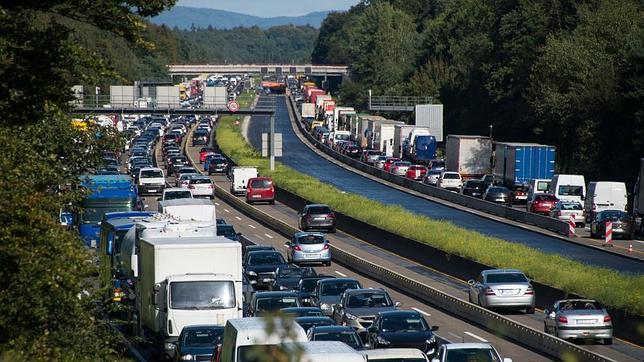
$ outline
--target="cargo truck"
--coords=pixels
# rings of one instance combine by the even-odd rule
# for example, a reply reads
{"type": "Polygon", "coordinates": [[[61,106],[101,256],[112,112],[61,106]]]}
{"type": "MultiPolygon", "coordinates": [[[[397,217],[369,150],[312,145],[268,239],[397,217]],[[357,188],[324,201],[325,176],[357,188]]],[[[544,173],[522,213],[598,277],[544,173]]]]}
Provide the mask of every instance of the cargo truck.
{"type": "Polygon", "coordinates": [[[302,110],[301,115],[303,122],[306,118],[307,119],[311,120],[315,118],[316,114],[315,109],[315,104],[311,103],[302,103],[302,110]]]}
{"type": "Polygon", "coordinates": [[[634,232],[644,236],[644,157],[640,161],[640,168],[639,172],[638,177],[635,183],[633,195],[633,226],[634,232]]]}
{"type": "Polygon", "coordinates": [[[543,145],[532,143],[515,143],[495,142],[495,154],[494,177],[504,181],[505,186],[512,187],[517,184],[526,184],[532,179],[552,179],[554,175],[555,165],[555,146],[543,145]]]}
{"type": "Polygon", "coordinates": [[[163,214],[169,215],[178,220],[210,222],[214,225],[216,225],[216,206],[208,199],[187,198],[183,199],[176,199],[163,201],[159,201],[158,206],[158,211],[163,214]]]}
{"type": "Polygon", "coordinates": [[[410,130],[409,134],[403,142],[403,158],[412,159],[412,155],[415,154],[414,148],[416,141],[416,137],[421,136],[428,136],[432,135],[428,127],[424,127],[414,126],[414,128],[410,130]]]}
{"type": "Polygon", "coordinates": [[[375,125],[373,146],[372,148],[383,152],[388,156],[393,156],[394,141],[395,125],[401,125],[405,123],[397,121],[389,121],[387,122],[381,122],[375,125]]]}
{"type": "Polygon", "coordinates": [[[242,277],[241,244],[221,236],[199,237],[201,236],[173,237],[154,235],[142,237],[138,240],[139,248],[139,263],[140,267],[136,293],[139,333],[151,338],[163,358],[170,359],[174,358],[175,344],[181,331],[186,325],[207,324],[225,325],[228,320],[242,318],[242,277]]]}
{"type": "Polygon", "coordinates": [[[460,172],[462,178],[466,179],[479,178],[491,172],[492,142],[489,137],[474,135],[448,135],[446,141],[446,152],[445,157],[446,167],[448,171],[460,172]]]}
{"type": "Polygon", "coordinates": [[[410,131],[416,127],[413,125],[394,125],[394,136],[393,157],[402,158],[403,156],[403,146],[405,141],[409,135],[410,131]]]}
{"type": "Polygon", "coordinates": [[[410,144],[410,151],[409,158],[413,164],[423,164],[428,165],[430,161],[436,159],[436,154],[437,144],[436,137],[432,135],[419,135],[414,137],[413,143],[410,144]]]}

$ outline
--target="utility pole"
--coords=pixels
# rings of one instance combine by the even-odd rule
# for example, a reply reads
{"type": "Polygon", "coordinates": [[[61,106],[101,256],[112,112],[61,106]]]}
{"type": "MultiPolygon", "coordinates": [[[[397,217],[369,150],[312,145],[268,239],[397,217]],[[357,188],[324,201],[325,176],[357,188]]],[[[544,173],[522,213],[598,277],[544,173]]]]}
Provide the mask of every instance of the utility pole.
{"type": "Polygon", "coordinates": [[[272,101],[272,105],[271,107],[273,112],[270,118],[270,133],[269,137],[270,141],[270,146],[269,150],[270,158],[270,170],[274,172],[275,166],[275,108],[276,110],[275,103],[275,97],[273,94],[271,97],[272,101]]]}

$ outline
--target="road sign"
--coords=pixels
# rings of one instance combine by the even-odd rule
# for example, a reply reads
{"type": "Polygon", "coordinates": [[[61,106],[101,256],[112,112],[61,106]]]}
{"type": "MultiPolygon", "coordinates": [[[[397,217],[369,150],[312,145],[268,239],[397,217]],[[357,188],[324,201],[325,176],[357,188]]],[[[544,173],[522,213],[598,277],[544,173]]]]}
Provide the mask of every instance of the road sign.
{"type": "Polygon", "coordinates": [[[228,102],[227,107],[231,112],[235,112],[239,110],[240,107],[238,102],[235,100],[231,100],[233,101],[228,102]]]}

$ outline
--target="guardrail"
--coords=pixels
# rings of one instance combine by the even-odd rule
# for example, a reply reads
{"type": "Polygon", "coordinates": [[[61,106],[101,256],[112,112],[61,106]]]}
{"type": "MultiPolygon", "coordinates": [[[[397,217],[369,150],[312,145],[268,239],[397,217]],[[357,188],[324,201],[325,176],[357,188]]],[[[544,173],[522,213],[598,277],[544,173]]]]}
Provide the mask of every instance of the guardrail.
{"type": "Polygon", "coordinates": [[[539,227],[556,233],[564,236],[568,236],[568,227],[567,223],[560,220],[537,214],[530,213],[480,199],[446,190],[438,187],[432,186],[400,176],[389,173],[385,171],[339,153],[314,138],[304,127],[294,101],[291,97],[287,97],[290,103],[291,108],[296,117],[296,123],[301,132],[311,144],[326,154],[356,169],[389,182],[423,194],[432,197],[455,204],[461,205],[465,207],[518,222],[539,227]]]}
{"type": "MultiPolygon", "coordinates": [[[[369,277],[382,284],[391,285],[418,299],[462,318],[470,322],[480,325],[493,331],[497,334],[549,355],[558,359],[572,359],[582,361],[615,361],[609,358],[582,348],[573,344],[532,328],[516,322],[502,315],[465,301],[384,267],[377,265],[331,244],[332,254],[332,259],[336,262],[369,277]]],[[[273,230],[288,238],[299,230],[276,218],[254,207],[215,184],[215,195],[238,210],[273,230]]],[[[199,169],[189,153],[185,152],[190,162],[199,169]]],[[[286,192],[278,188],[281,193],[286,192]]]]}

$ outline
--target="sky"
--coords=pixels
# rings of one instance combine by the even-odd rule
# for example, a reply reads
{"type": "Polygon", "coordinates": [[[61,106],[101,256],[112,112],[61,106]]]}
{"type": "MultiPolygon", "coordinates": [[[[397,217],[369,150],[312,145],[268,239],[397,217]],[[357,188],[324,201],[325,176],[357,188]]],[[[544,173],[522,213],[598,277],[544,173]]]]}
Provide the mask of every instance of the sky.
{"type": "Polygon", "coordinates": [[[304,15],[311,12],[329,10],[347,10],[353,5],[357,4],[360,0],[179,0],[175,5],[182,6],[219,9],[262,17],[291,16],[297,16],[304,15]]]}

